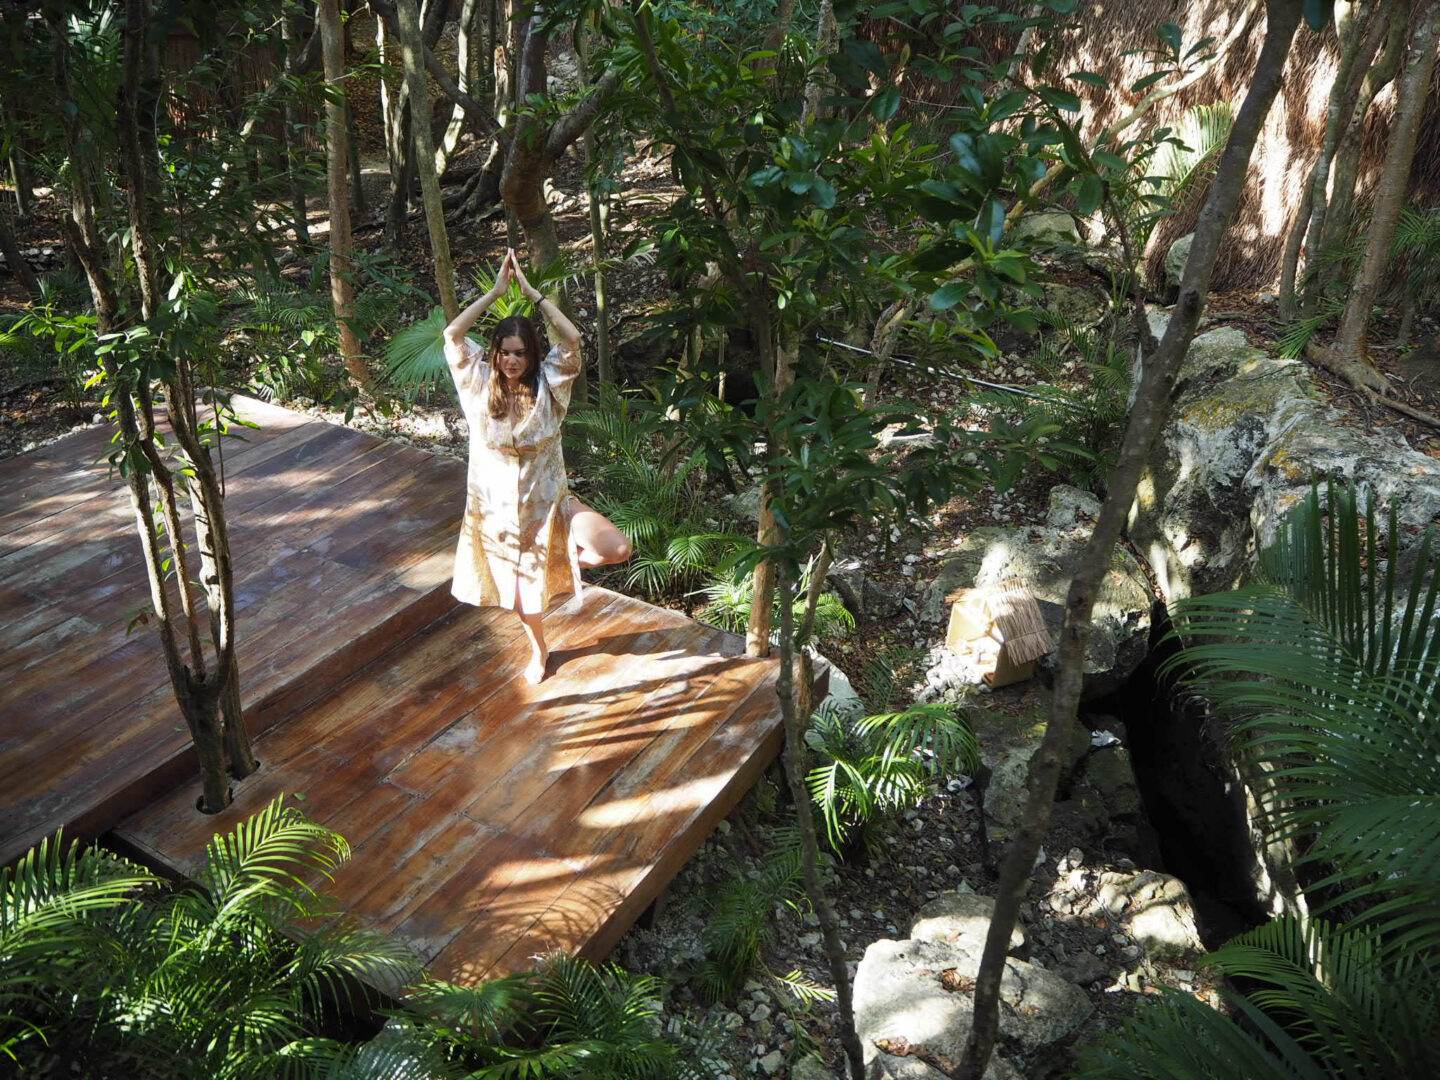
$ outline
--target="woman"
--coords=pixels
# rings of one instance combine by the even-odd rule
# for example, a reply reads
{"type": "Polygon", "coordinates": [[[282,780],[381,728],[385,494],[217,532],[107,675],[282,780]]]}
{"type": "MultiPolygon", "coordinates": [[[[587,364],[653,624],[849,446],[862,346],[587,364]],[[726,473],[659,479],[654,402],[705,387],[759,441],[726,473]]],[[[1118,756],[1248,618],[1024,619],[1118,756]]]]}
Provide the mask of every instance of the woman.
{"type": "Polygon", "coordinates": [[[508,250],[493,288],[462,311],[444,330],[445,353],[470,430],[467,500],[457,553],[452,593],[460,601],[476,605],[495,605],[517,611],[532,650],[524,675],[528,682],[538,683],[545,677],[548,654],[540,619],[553,594],[581,591],[580,567],[622,563],[630,557],[630,544],[610,521],[568,493],[559,432],[580,366],[580,333],[562,312],[529,283],[513,250],[508,250]],[[513,277],[561,341],[542,357],[540,339],[531,320],[512,316],[497,324],[487,352],[465,335],[476,319],[507,291],[513,277]]]}

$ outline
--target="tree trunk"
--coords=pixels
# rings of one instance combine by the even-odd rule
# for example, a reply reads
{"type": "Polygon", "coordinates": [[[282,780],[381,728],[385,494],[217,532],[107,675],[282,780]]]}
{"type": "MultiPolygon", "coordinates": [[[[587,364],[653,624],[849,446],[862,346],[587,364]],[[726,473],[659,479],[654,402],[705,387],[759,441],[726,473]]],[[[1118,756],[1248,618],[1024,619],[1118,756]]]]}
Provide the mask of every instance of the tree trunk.
{"type": "MultiPolygon", "coordinates": [[[[613,375],[608,320],[606,276],[603,267],[605,255],[605,242],[609,198],[604,182],[595,178],[597,151],[593,125],[588,125],[582,139],[584,167],[589,179],[587,185],[588,216],[591,234],[594,296],[596,310],[594,321],[596,344],[597,378],[602,386],[613,382],[613,375]]],[[[589,58],[583,35],[577,28],[575,43],[579,74],[583,82],[588,82],[590,75],[589,58]]]]}
{"type": "MultiPolygon", "coordinates": [[[[475,39],[479,24],[478,13],[480,9],[479,0],[463,0],[459,20],[459,34],[457,44],[457,59],[456,82],[459,89],[473,96],[476,66],[475,59],[480,43],[475,39]]],[[[436,152],[434,168],[437,175],[443,175],[449,160],[456,148],[465,125],[466,115],[464,107],[457,102],[453,107],[436,152]]]]}
{"type": "MultiPolygon", "coordinates": [[[[1364,122],[1374,99],[1396,76],[1404,53],[1410,8],[1409,0],[1401,0],[1394,11],[1383,53],[1378,61],[1366,72],[1339,147],[1333,169],[1330,202],[1320,240],[1320,251],[1336,251],[1342,246],[1349,228],[1363,145],[1364,122]]],[[[1329,267],[1322,265],[1315,269],[1315,293],[1317,297],[1332,294],[1338,277],[1338,266],[1329,267]]]]}
{"type": "Polygon", "coordinates": [[[851,1080],[864,1080],[863,1050],[855,1032],[853,1002],[843,941],[840,936],[838,916],[825,890],[819,873],[818,840],[810,795],[806,783],[806,745],[804,737],[808,714],[797,710],[794,653],[794,592],[793,571],[788,562],[778,559],[781,607],[780,664],[777,687],[785,735],[783,756],[785,773],[796,814],[802,845],[802,870],[806,893],[819,915],[824,946],[841,1020],[841,1039],[850,1068],[851,1080]]]}
{"type": "Polygon", "coordinates": [[[1370,222],[1364,256],[1352,285],[1335,346],[1340,361],[1353,369],[1347,376],[1353,382],[1383,391],[1389,384],[1369,360],[1366,350],[1368,325],[1372,309],[1391,259],[1391,245],[1406,193],[1428,86],[1436,62],[1435,45],[1440,26],[1440,0],[1427,0],[1417,12],[1404,72],[1398,85],[1396,111],[1370,222]]]}
{"type": "Polygon", "coordinates": [[[347,183],[349,148],[343,106],[336,96],[343,93],[344,67],[337,0],[320,0],[318,7],[325,78],[331,89],[326,105],[326,128],[331,259],[330,268],[332,302],[339,333],[339,345],[346,369],[362,387],[371,385],[368,368],[352,323],[354,315],[353,283],[350,278],[352,242],[347,183]]]}
{"type": "MultiPolygon", "coordinates": [[[[286,94],[282,101],[282,145],[288,175],[297,244],[307,248],[310,242],[306,193],[301,171],[304,149],[298,143],[293,95],[286,94]]],[[[286,7],[281,19],[281,35],[285,53],[283,68],[288,75],[295,76],[300,45],[297,29],[298,10],[286,7]]]]}
{"type": "Polygon", "coordinates": [[[397,0],[402,55],[412,108],[416,122],[412,124],[416,150],[415,160],[419,173],[423,201],[434,263],[437,289],[447,322],[452,321],[459,313],[455,284],[438,176],[436,172],[436,153],[427,116],[428,89],[423,64],[423,45],[420,39],[419,17],[414,0],[397,0]]]}
{"type": "Polygon", "coordinates": [[[40,299],[40,286],[37,276],[21,253],[11,225],[11,210],[7,207],[0,207],[0,254],[3,254],[6,264],[33,300],[40,299]]]}
{"type": "Polygon", "coordinates": [[[1195,231],[1176,306],[1158,348],[1144,368],[1106,500],[1069,589],[1052,708],[1043,742],[1033,761],[1030,787],[1021,828],[1006,850],[975,992],[974,1018],[959,1076],[965,1080],[980,1080],[990,1060],[998,1026],[999,988],[1013,929],[1031,877],[1037,853],[1048,828],[1063,747],[1073,724],[1083,683],[1083,663],[1097,591],[1109,565],[1110,554],[1131,508],[1148,453],[1165,419],[1178,372],[1199,321],[1219,244],[1236,207],[1258,133],[1281,85],[1281,75],[1301,15],[1301,0],[1267,0],[1266,32],[1252,83],[1240,108],[1195,231]]]}
{"type": "Polygon", "coordinates": [[[1357,67],[1368,65],[1379,47],[1394,0],[1383,1],[1365,20],[1352,6],[1347,17],[1337,10],[1336,25],[1340,54],[1337,71],[1328,96],[1325,128],[1321,147],[1308,175],[1305,196],[1284,253],[1279,298],[1279,311],[1282,318],[1293,319],[1296,306],[1296,278],[1301,245],[1292,242],[1297,234],[1302,241],[1309,237],[1304,246],[1308,298],[1313,308],[1315,271],[1319,264],[1320,243],[1327,206],[1327,193],[1332,163],[1342,133],[1353,110],[1361,79],[1357,75],[1357,67]]]}

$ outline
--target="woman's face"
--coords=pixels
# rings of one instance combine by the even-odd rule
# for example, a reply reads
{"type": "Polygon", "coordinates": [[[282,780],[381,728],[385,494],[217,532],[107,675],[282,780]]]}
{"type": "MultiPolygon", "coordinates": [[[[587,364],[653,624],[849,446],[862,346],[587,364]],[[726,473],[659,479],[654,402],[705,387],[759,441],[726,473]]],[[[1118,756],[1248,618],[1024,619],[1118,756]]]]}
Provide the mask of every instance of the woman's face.
{"type": "Polygon", "coordinates": [[[525,375],[529,365],[529,359],[524,340],[520,337],[512,335],[501,340],[495,362],[500,372],[510,381],[517,381],[525,375]]]}

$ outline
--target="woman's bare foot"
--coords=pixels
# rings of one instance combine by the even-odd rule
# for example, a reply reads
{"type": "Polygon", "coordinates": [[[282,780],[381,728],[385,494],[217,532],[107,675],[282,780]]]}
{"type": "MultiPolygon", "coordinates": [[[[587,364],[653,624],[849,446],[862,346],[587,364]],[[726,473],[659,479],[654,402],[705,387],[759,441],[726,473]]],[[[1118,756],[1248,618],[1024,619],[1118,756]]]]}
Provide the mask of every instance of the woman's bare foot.
{"type": "Polygon", "coordinates": [[[531,661],[524,670],[524,677],[527,682],[533,685],[538,684],[545,678],[548,661],[548,650],[540,653],[532,653],[531,661]]]}

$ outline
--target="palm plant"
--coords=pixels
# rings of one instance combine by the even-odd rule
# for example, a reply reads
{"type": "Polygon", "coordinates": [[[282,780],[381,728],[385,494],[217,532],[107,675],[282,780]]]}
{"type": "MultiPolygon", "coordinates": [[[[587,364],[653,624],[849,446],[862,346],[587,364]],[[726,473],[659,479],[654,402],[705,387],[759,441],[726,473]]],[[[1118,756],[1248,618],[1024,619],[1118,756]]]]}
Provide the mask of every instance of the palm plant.
{"type": "Polygon", "coordinates": [[[314,1034],[324,1016],[377,986],[397,990],[419,972],[411,951],[338,916],[310,882],[327,879],[349,852],[344,840],[278,799],[232,832],[214,839],[196,885],[160,892],[157,879],[95,848],[56,857],[57,846],[42,846],[0,877],[0,988],[19,997],[59,983],[71,991],[63,1006],[37,1008],[23,1019],[0,1018],[0,1045],[14,1047],[29,1036],[94,1053],[137,1053],[157,1063],[154,1074],[219,1078],[323,1075],[351,1055],[346,1045],[314,1034]]]}
{"type": "Polygon", "coordinates": [[[1401,573],[1397,514],[1393,507],[1383,530],[1372,497],[1362,517],[1355,490],[1329,486],[1324,504],[1314,488],[1262,558],[1260,580],[1248,588],[1177,604],[1176,627],[1189,643],[1172,661],[1229,721],[1238,755],[1256,780],[1273,835],[1295,841],[1300,863],[1319,871],[1308,893],[1312,908],[1345,915],[1344,925],[1283,918],[1240,937],[1208,960],[1223,974],[1248,980],[1246,993],[1226,993],[1246,1027],[1184,995],[1170,993],[1159,1008],[1145,1010],[1091,1056],[1087,1077],[1235,1077],[1336,1078],[1440,1075],[1440,1007],[1434,980],[1440,937],[1440,636],[1435,609],[1440,583],[1428,534],[1408,575],[1401,573]]]}
{"type": "Polygon", "coordinates": [[[819,754],[827,760],[810,771],[808,781],[812,798],[824,821],[830,843],[838,851],[859,830],[886,813],[915,805],[938,778],[962,772],[974,772],[978,765],[978,747],[973,733],[956,707],[946,703],[918,703],[902,711],[872,715],[849,723],[833,709],[822,708],[811,721],[819,754]]]}
{"type": "MultiPolygon", "coordinates": [[[[702,592],[707,601],[699,616],[733,633],[745,633],[753,601],[753,574],[728,567],[713,573],[702,592]]],[[[838,595],[826,589],[817,598],[812,638],[841,637],[855,626],[855,618],[838,595]]],[[[799,628],[805,623],[812,569],[806,567],[796,591],[793,607],[795,627],[799,628]]],[[[777,594],[773,603],[772,624],[772,641],[778,642],[780,630],[780,600],[777,594]]]]}
{"type": "Polygon", "coordinates": [[[1265,1080],[1338,1080],[1342,1078],[1423,1077],[1440,1076],[1440,1004],[1431,970],[1414,956],[1388,964],[1380,960],[1376,936],[1370,930],[1339,930],[1324,922],[1285,917],[1235,938],[1202,962],[1225,975],[1247,980],[1247,993],[1227,991],[1224,998],[1244,1024],[1182,992],[1166,991],[1160,1004],[1142,1009],[1126,1023],[1123,1035],[1108,1037],[1082,1056],[1081,1080],[1182,1080],[1186,1078],[1265,1080]]]}
{"type": "Polygon", "coordinates": [[[1396,337],[1401,345],[1409,344],[1417,312],[1429,297],[1433,296],[1433,284],[1440,259],[1440,208],[1433,207],[1422,210],[1407,207],[1402,209],[1393,242],[1395,265],[1402,282],[1402,321],[1396,337]]]}
{"type": "Polygon", "coordinates": [[[666,421],[661,410],[607,385],[601,388],[594,405],[572,412],[567,423],[566,444],[594,487],[586,493],[590,502],[617,525],[631,542],[633,555],[623,572],[626,587],[638,587],[652,595],[662,595],[681,588],[712,567],[742,540],[706,521],[701,484],[705,459],[700,453],[685,454],[681,442],[662,443],[666,421]]]}
{"type": "Polygon", "coordinates": [[[1386,936],[1387,948],[1433,949],[1440,945],[1440,656],[1440,622],[1434,617],[1440,586],[1428,535],[1407,582],[1401,577],[1397,512],[1392,508],[1384,533],[1372,499],[1362,518],[1354,490],[1329,487],[1325,513],[1313,488],[1261,561],[1261,582],[1235,592],[1184,601],[1175,613],[1177,632],[1191,643],[1172,661],[1229,718],[1239,757],[1265,778],[1265,808],[1280,838],[1301,840],[1308,850],[1301,860],[1324,874],[1313,890],[1334,889],[1324,907],[1352,910],[1386,936]]]}
{"type": "Polygon", "coordinates": [[[1175,128],[1156,133],[1165,136],[1153,145],[1153,153],[1141,154],[1137,159],[1147,174],[1139,186],[1117,188],[1117,198],[1130,201],[1125,214],[1130,221],[1136,250],[1145,250],[1158,221],[1163,217],[1181,212],[1202,195],[1219,165],[1220,156],[1234,123],[1234,108],[1228,101],[1195,106],[1186,111],[1175,128]]]}

